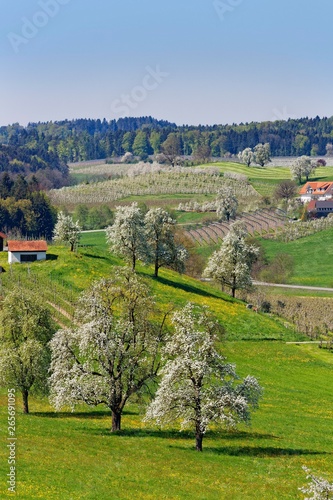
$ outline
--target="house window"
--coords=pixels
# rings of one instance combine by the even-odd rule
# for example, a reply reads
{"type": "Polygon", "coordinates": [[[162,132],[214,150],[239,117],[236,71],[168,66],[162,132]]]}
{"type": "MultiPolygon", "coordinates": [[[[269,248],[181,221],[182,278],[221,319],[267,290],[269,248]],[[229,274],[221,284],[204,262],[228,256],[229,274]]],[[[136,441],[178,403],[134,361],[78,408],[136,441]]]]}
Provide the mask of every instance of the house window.
{"type": "Polygon", "coordinates": [[[20,259],[21,262],[33,262],[37,260],[37,254],[28,254],[30,255],[21,254],[20,259]]]}

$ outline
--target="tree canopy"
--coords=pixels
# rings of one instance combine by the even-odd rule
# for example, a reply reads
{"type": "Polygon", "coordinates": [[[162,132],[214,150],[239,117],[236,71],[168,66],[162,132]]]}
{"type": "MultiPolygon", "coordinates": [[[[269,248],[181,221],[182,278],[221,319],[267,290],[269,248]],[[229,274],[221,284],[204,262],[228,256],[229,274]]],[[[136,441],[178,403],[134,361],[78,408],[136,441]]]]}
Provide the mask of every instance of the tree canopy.
{"type": "Polygon", "coordinates": [[[50,381],[52,403],[58,410],[66,405],[74,406],[83,403],[94,406],[102,404],[112,411],[112,431],[121,430],[121,416],[124,408],[130,397],[143,391],[145,387],[155,380],[160,364],[160,347],[164,337],[164,317],[159,320],[153,319],[154,302],[147,286],[136,274],[127,268],[117,268],[112,277],[95,282],[89,290],[82,295],[76,313],[77,327],[61,329],[57,332],[51,342],[52,358],[51,369],[52,373],[50,381]]]}
{"type": "Polygon", "coordinates": [[[162,370],[162,378],[154,399],[147,411],[146,420],[154,420],[158,425],[173,424],[179,421],[182,429],[189,428],[195,432],[197,451],[202,451],[202,442],[209,425],[213,423],[233,427],[239,422],[250,422],[250,408],[256,408],[262,392],[260,385],[254,377],[248,376],[240,382],[233,365],[226,362],[224,357],[216,351],[216,343],[222,332],[221,326],[210,314],[207,309],[197,310],[193,304],[188,303],[185,307],[173,315],[174,330],[169,337],[163,350],[163,357],[165,364],[162,370]]]}

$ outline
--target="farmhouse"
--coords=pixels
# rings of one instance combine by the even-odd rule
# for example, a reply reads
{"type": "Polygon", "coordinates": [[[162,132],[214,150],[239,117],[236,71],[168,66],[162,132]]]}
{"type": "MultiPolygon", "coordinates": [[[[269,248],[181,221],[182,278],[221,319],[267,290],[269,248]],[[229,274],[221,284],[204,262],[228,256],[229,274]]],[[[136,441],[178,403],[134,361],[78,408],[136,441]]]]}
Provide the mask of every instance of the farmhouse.
{"type": "Polygon", "coordinates": [[[308,202],[313,199],[322,200],[333,199],[333,182],[308,182],[300,189],[301,200],[303,203],[308,202]]]}
{"type": "Polygon", "coordinates": [[[324,217],[331,213],[333,213],[333,199],[331,200],[311,200],[308,205],[307,208],[308,213],[309,213],[317,217],[324,217]]]}
{"type": "Polygon", "coordinates": [[[46,260],[47,242],[43,240],[35,241],[22,241],[8,240],[8,261],[10,264],[15,263],[29,262],[33,262],[37,260],[46,260]]]}

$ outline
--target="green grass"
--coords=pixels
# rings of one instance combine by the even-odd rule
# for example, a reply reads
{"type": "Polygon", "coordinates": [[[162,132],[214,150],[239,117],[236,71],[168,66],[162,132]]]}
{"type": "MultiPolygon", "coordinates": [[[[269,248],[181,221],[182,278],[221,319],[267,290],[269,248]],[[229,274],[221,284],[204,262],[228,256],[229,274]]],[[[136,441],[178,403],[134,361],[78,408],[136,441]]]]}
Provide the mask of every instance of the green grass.
{"type": "Polygon", "coordinates": [[[270,260],[278,253],[288,253],[293,257],[295,266],[292,277],[287,282],[294,284],[325,287],[333,287],[333,229],[328,229],[306,237],[290,242],[285,243],[271,240],[260,240],[270,260]]]}
{"type": "MultiPolygon", "coordinates": [[[[202,454],[195,452],[193,434],[171,428],[163,430],[144,424],[136,406],[128,407],[123,419],[123,431],[119,434],[110,434],[110,415],[102,408],[94,412],[82,407],[74,413],[54,413],[46,401],[31,399],[31,415],[21,414],[19,397],[17,411],[17,499],[34,500],[40,498],[47,500],[109,500],[155,499],[176,500],[213,500],[217,499],[274,500],[302,498],[298,488],[306,483],[305,475],[301,468],[304,464],[332,481],[333,459],[333,439],[331,429],[332,410],[331,405],[331,388],[328,382],[333,369],[333,356],[313,346],[286,345],[279,342],[237,342],[225,344],[222,348],[229,360],[237,363],[237,371],[243,376],[250,373],[258,377],[266,392],[258,410],[253,414],[252,427],[240,426],[237,431],[230,432],[211,430],[204,439],[204,450],[202,454]]],[[[0,417],[2,438],[0,452],[0,498],[9,498],[5,483],[7,471],[6,428],[6,400],[3,392],[0,398],[0,417]]]]}
{"type": "MultiPolygon", "coordinates": [[[[171,304],[177,307],[182,307],[189,301],[202,305],[208,306],[225,326],[228,339],[277,339],[292,340],[296,335],[277,318],[247,310],[245,304],[221,292],[214,286],[175,272],[165,269],[161,269],[159,278],[154,280],[152,267],[139,265],[136,270],[146,279],[160,307],[164,309],[169,309],[171,304]]],[[[124,263],[108,251],[104,231],[83,234],[81,244],[86,246],[80,247],[77,253],[71,253],[67,247],[50,246],[48,252],[50,260],[33,263],[29,266],[16,264],[12,266],[12,275],[8,263],[5,262],[6,254],[0,255],[0,263],[6,271],[2,277],[2,284],[5,288],[10,286],[14,282],[19,282],[24,286],[36,288],[41,293],[48,293],[51,286],[57,285],[57,293],[51,296],[47,295],[45,300],[52,302],[56,299],[56,295],[69,294],[73,295],[72,303],[80,292],[87,288],[93,281],[109,275],[114,266],[120,265],[124,263]],[[30,277],[36,276],[36,283],[30,277]]],[[[66,304],[62,304],[62,308],[66,309],[66,304]]]]}

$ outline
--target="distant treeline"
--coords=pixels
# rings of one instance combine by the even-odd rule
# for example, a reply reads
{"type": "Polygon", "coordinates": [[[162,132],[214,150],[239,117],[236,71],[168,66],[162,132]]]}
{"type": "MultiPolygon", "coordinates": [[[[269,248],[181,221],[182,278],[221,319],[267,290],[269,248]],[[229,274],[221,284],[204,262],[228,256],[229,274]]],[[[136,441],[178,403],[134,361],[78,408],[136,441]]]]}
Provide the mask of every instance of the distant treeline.
{"type": "Polygon", "coordinates": [[[143,159],[149,155],[160,153],[164,143],[170,134],[175,134],[179,137],[181,155],[191,155],[202,159],[235,155],[247,147],[253,147],[260,143],[270,143],[272,156],[326,155],[327,151],[332,154],[333,132],[333,118],[313,118],[291,119],[284,121],[206,126],[182,126],[148,117],[122,118],[116,121],[81,119],[42,123],[30,123],[26,128],[17,124],[0,127],[0,142],[13,150],[1,146],[0,155],[0,167],[2,171],[7,170],[9,164],[12,171],[23,169],[26,165],[41,178],[47,169],[52,181],[56,171],[66,173],[65,163],[121,156],[128,151],[143,159]],[[7,155],[8,161],[3,157],[7,155]]]}

